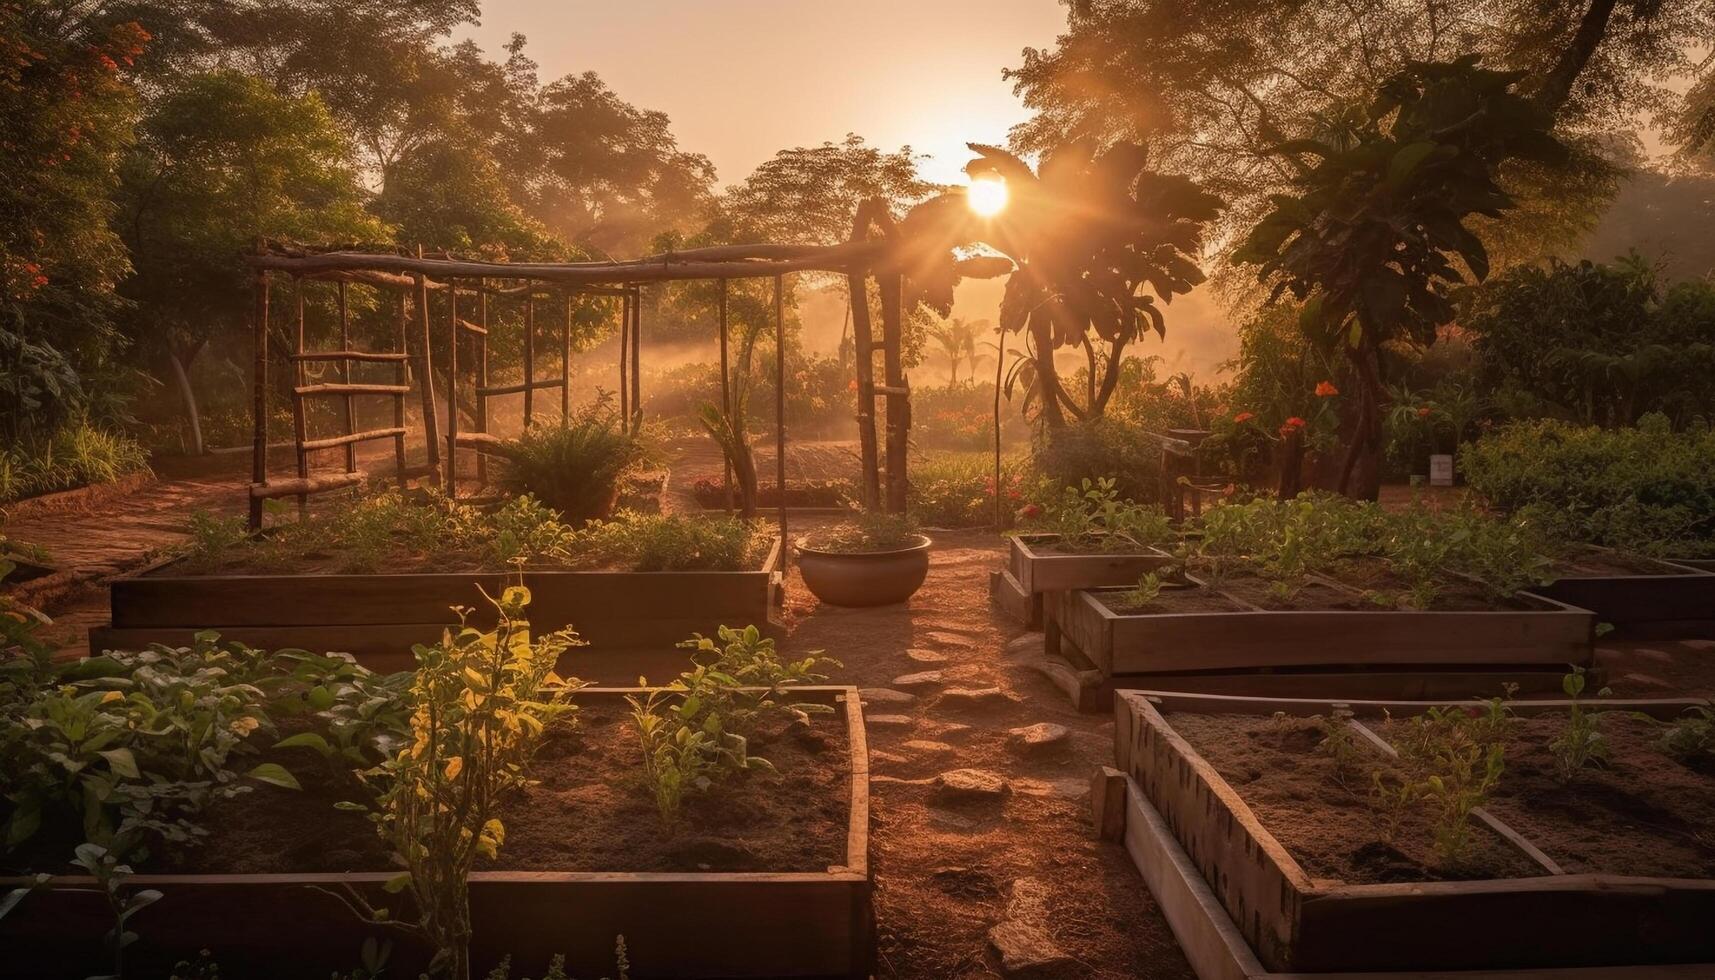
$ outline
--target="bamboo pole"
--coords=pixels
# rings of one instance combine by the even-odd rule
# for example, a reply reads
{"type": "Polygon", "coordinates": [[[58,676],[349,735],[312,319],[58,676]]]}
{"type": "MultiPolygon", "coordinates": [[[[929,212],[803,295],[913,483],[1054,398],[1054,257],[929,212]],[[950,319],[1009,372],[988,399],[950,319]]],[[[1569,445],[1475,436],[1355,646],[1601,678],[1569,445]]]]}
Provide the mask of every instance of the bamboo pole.
{"type": "Polygon", "coordinates": [[[632,296],[628,291],[622,299],[619,338],[619,381],[620,415],[623,425],[628,426],[630,417],[629,405],[628,356],[632,296]]]}
{"type": "MultiPolygon", "coordinates": [[[[720,366],[721,376],[722,418],[730,423],[733,409],[729,360],[728,280],[722,278],[719,282],[718,317],[720,366]]],[[[734,475],[732,458],[723,451],[723,485],[727,514],[732,514],[735,506],[733,481],[734,475]]]]}
{"type": "MultiPolygon", "coordinates": [[[[483,331],[477,336],[477,374],[476,385],[479,390],[489,385],[488,362],[489,297],[484,280],[479,279],[478,307],[479,311],[479,325],[483,331]]],[[[488,424],[487,399],[479,393],[476,397],[476,416],[475,423],[478,431],[485,434],[489,431],[488,424]]],[[[478,452],[476,456],[479,487],[487,488],[487,465],[486,454],[478,452]]]]}
{"type": "Polygon", "coordinates": [[[448,287],[449,304],[448,415],[448,429],[446,441],[447,472],[445,480],[446,492],[449,499],[457,499],[457,481],[458,465],[457,442],[459,426],[457,394],[459,386],[459,364],[458,351],[461,331],[459,323],[458,296],[457,284],[449,280],[448,287]]]}
{"type": "Polygon", "coordinates": [[[905,513],[907,501],[906,459],[908,434],[910,423],[910,408],[902,364],[902,306],[903,276],[890,271],[880,277],[885,378],[887,387],[886,406],[887,421],[886,440],[887,476],[886,487],[887,509],[896,515],[905,513]]]}
{"type": "Polygon", "coordinates": [[[570,413],[570,369],[573,304],[572,296],[568,293],[564,298],[563,318],[561,328],[561,407],[562,425],[569,425],[570,413]]]}
{"type": "MultiPolygon", "coordinates": [[[[397,487],[403,491],[407,483],[408,456],[406,434],[406,420],[405,399],[403,395],[394,395],[392,399],[394,411],[394,427],[397,433],[394,440],[396,473],[395,478],[397,487]]],[[[399,292],[395,344],[397,352],[408,356],[408,322],[406,293],[399,292]]],[[[409,366],[408,359],[395,362],[395,380],[401,388],[408,383],[409,366]]]]}
{"type": "Polygon", "coordinates": [[[534,297],[527,295],[525,299],[523,350],[523,425],[526,430],[530,428],[533,422],[534,386],[534,344],[535,338],[534,297]]]}
{"type": "Polygon", "coordinates": [[[640,360],[642,313],[642,301],[641,290],[634,292],[632,311],[631,374],[631,409],[633,416],[631,423],[631,431],[634,435],[640,432],[643,417],[641,403],[641,371],[640,360]]]}
{"type": "MultiPolygon", "coordinates": [[[[337,299],[340,328],[340,351],[351,351],[348,308],[347,283],[343,280],[337,283],[337,299]]],[[[348,394],[343,398],[346,435],[357,433],[354,397],[348,394]]],[[[346,473],[357,473],[356,444],[345,446],[346,473]]],[[[342,358],[339,362],[339,378],[342,383],[351,383],[351,362],[342,358]]]]}
{"type": "Polygon", "coordinates": [[[786,479],[785,367],[786,353],[783,295],[783,278],[777,275],[774,280],[774,302],[776,341],[776,481],[781,563],[781,570],[784,574],[790,567],[791,547],[788,530],[786,479]]]}
{"type": "Polygon", "coordinates": [[[1001,433],[1001,390],[1005,359],[1006,332],[1003,327],[997,331],[997,365],[993,405],[994,443],[994,482],[996,531],[1004,530],[1001,477],[1002,442],[1001,433]]]}
{"type": "MultiPolygon", "coordinates": [[[[304,400],[294,392],[293,400],[295,452],[298,480],[307,482],[309,474],[308,453],[304,447],[307,437],[307,421],[304,400]]],[[[295,354],[303,354],[305,341],[305,309],[303,280],[299,278],[294,282],[295,323],[295,354]]],[[[306,382],[304,363],[294,358],[294,385],[301,388],[306,382]]],[[[300,521],[307,518],[307,494],[299,493],[297,498],[300,521]]]]}
{"type": "MultiPolygon", "coordinates": [[[[253,411],[252,484],[266,487],[268,472],[268,314],[270,275],[266,271],[257,271],[253,281],[253,318],[254,368],[252,402],[253,411]]],[[[262,499],[252,496],[248,507],[248,524],[251,531],[260,529],[262,522],[262,499]]]]}
{"type": "Polygon", "coordinates": [[[419,273],[416,278],[417,326],[417,338],[419,345],[420,373],[419,384],[422,402],[424,432],[428,458],[427,462],[430,469],[438,469],[440,464],[440,451],[432,372],[431,368],[430,333],[428,294],[425,277],[419,273]]]}
{"type": "Polygon", "coordinates": [[[875,396],[872,326],[867,299],[867,274],[860,271],[847,276],[850,306],[852,315],[857,389],[856,410],[861,460],[860,493],[865,510],[876,510],[880,503],[880,479],[874,409],[875,396]]]}

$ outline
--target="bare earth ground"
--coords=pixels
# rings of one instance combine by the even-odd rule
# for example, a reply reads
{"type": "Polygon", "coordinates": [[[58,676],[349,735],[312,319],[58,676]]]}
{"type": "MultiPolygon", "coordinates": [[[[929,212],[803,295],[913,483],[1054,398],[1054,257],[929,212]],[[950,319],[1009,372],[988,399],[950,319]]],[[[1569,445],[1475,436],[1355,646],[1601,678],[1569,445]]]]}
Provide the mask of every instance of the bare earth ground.
{"type": "MultiPolygon", "coordinates": [[[[881,978],[963,978],[1007,975],[993,937],[1018,955],[1035,957],[1030,976],[1187,979],[1192,974],[1151,898],[1119,846],[1093,839],[1085,794],[1091,771],[1112,758],[1110,718],[1077,714],[1061,693],[1010,653],[1040,649],[1039,634],[1026,634],[995,611],[986,596],[987,573],[1003,564],[1002,542],[990,531],[937,532],[929,579],[907,605],[868,610],[825,608],[792,576],[785,615],[792,632],[785,647],[794,654],[820,649],[844,663],[832,680],[864,687],[870,737],[881,978]],[[1065,728],[1043,732],[1049,744],[1031,751],[1018,745],[1011,731],[1039,724],[1065,728]]],[[[191,511],[240,512],[246,478],[240,466],[222,474],[171,478],[82,510],[28,516],[7,524],[6,532],[93,572],[93,583],[141,563],[150,551],[179,541],[191,511]]],[[[1610,645],[1599,652],[1616,696],[1715,695],[1715,641],[1664,641],[1610,645]]],[[[88,590],[49,609],[79,654],[86,627],[105,618],[105,593],[88,590]]],[[[813,479],[837,467],[842,447],[834,446],[801,473],[813,479]]],[[[673,482],[696,478],[678,467],[673,482]]]]}

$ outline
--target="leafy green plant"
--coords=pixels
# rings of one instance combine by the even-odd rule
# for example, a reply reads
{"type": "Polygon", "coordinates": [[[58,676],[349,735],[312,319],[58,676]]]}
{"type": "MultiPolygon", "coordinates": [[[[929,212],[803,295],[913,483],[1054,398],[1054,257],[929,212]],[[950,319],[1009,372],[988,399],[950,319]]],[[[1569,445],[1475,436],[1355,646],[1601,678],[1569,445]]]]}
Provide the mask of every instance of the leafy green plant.
{"type": "MultiPolygon", "coordinates": [[[[1584,708],[1583,695],[1587,685],[1587,669],[1573,664],[1572,671],[1563,677],[1562,684],[1563,691],[1571,702],[1566,729],[1549,743],[1549,747],[1557,772],[1563,782],[1570,783],[1587,767],[1604,765],[1610,754],[1611,747],[1606,737],[1600,730],[1599,713],[1584,708]]],[[[1604,696],[1610,693],[1606,687],[1597,693],[1604,696]]]]}
{"type": "Polygon", "coordinates": [[[739,518],[721,517],[704,518],[679,515],[646,515],[624,510],[609,521],[592,522],[578,536],[573,547],[581,558],[613,563],[639,571],[738,570],[759,567],[772,540],[755,526],[739,518]]]}
{"type": "Polygon", "coordinates": [[[113,971],[111,977],[98,980],[117,980],[124,974],[124,951],[140,937],[128,928],[129,921],[136,913],[164,897],[158,889],[144,889],[128,893],[124,884],[133,871],[115,851],[94,843],[84,843],[77,847],[73,863],[95,878],[97,888],[108,906],[114,924],[102,937],[112,959],[113,971]]]}
{"type": "Polygon", "coordinates": [[[1142,609],[1152,606],[1160,597],[1163,586],[1163,580],[1159,573],[1153,571],[1142,574],[1136,585],[1121,596],[1119,601],[1128,609],[1142,609]]]}
{"type": "Polygon", "coordinates": [[[566,720],[574,708],[569,699],[578,682],[561,679],[554,670],[558,658],[577,638],[568,630],[532,637],[525,614],[531,595],[522,585],[513,585],[492,601],[499,618],[494,630],[482,631],[469,624],[468,610],[461,610],[461,626],[448,631],[439,643],[414,647],[418,665],[405,698],[410,710],[409,738],[391,757],[362,775],[375,794],[374,805],[342,804],[342,808],[366,810],[402,872],[386,883],[387,893],[409,893],[416,915],[412,918],[375,908],[355,889],[339,897],[367,920],[418,936],[435,948],[430,972],[462,980],[468,978],[471,929],[467,879],[478,857],[494,858],[505,839],[505,829],[495,810],[506,793],[527,784],[526,767],[551,727],[566,720]]]}
{"type": "Polygon", "coordinates": [[[1715,710],[1702,706],[1689,707],[1680,717],[1665,723],[1657,741],[1658,746],[1667,754],[1683,762],[1694,762],[1715,753],[1715,710]]]}
{"type": "Polygon", "coordinates": [[[496,482],[499,490],[512,497],[531,495],[572,523],[608,517],[618,493],[621,477],[646,456],[636,437],[625,431],[615,412],[604,403],[598,403],[560,424],[540,424],[527,428],[517,440],[503,444],[505,463],[496,482]]]}
{"type": "Polygon", "coordinates": [[[1348,709],[1340,708],[1316,719],[1321,738],[1317,745],[1317,751],[1329,757],[1334,765],[1335,779],[1350,792],[1349,780],[1361,770],[1360,763],[1363,753],[1350,723],[1354,714],[1348,709]]]}
{"type": "MultiPolygon", "coordinates": [[[[1400,774],[1373,776],[1375,795],[1389,811],[1419,800],[1429,807],[1434,846],[1441,865],[1455,868],[1466,861],[1471,841],[1469,814],[1483,805],[1498,784],[1505,767],[1505,735],[1511,717],[1502,699],[1493,699],[1476,708],[1436,707],[1410,719],[1393,741],[1399,752],[1400,774]]],[[[1390,817],[1393,826],[1397,831],[1398,817],[1390,817]]]]}
{"type": "Polygon", "coordinates": [[[1027,530],[1059,535],[1061,548],[1113,553],[1140,550],[1175,541],[1177,536],[1170,520],[1160,508],[1120,499],[1114,479],[1103,477],[1095,480],[1085,479],[1076,486],[1065,486],[1058,497],[1041,504],[1038,511],[1027,522],[1027,530]]]}
{"type": "Polygon", "coordinates": [[[856,511],[846,520],[836,525],[814,531],[805,537],[805,546],[813,550],[841,553],[867,553],[900,550],[918,545],[920,536],[915,520],[908,515],[863,511],[856,511]]]}

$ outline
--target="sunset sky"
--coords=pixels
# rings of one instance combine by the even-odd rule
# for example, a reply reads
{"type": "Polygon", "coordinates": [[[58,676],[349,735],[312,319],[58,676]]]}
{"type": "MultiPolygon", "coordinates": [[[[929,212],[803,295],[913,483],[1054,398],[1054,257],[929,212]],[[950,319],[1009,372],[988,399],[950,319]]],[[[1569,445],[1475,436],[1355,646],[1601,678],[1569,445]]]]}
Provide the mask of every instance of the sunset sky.
{"type": "Polygon", "coordinates": [[[1019,64],[1024,46],[1049,47],[1065,25],[1065,9],[1055,0],[627,0],[484,0],[481,26],[465,32],[498,57],[512,32],[524,33],[544,80],[593,69],[632,105],[667,112],[681,147],[706,154],[716,164],[722,186],[737,182],[778,149],[840,140],[850,131],[887,150],[906,144],[933,157],[923,168],[931,180],[960,181],[968,141],[1004,143],[1008,128],[1027,116],[1000,70],[1019,64]]]}

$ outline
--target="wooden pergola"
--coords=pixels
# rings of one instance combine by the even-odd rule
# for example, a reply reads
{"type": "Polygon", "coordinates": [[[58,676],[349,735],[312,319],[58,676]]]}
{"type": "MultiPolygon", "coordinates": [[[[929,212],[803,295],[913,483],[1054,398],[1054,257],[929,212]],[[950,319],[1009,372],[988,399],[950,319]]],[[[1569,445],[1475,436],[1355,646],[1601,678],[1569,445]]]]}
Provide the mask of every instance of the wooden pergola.
{"type": "Polygon", "coordinates": [[[562,415],[569,414],[571,306],[577,296],[619,297],[621,417],[633,432],[640,422],[641,289],[653,283],[712,280],[721,283],[719,315],[723,410],[733,411],[728,362],[727,284],[732,280],[772,278],[777,349],[775,387],[776,484],[779,489],[778,523],[782,541],[787,542],[786,484],[784,275],[803,271],[844,275],[850,289],[857,369],[857,419],[862,471],[859,490],[865,507],[903,513],[906,506],[906,465],[910,410],[902,357],[904,269],[923,249],[892,234],[870,239],[871,222],[861,212],[852,242],[830,246],[762,244],[708,247],[669,252],[638,260],[564,263],[507,263],[353,250],[316,251],[297,247],[261,246],[245,259],[255,272],[255,346],[253,474],[249,491],[251,528],[261,527],[264,500],[295,496],[303,509],[309,496],[361,484],[355,446],[368,441],[393,440],[396,477],[402,487],[412,475],[446,480],[456,493],[455,464],[460,447],[478,452],[480,479],[483,453],[499,441],[486,431],[488,398],[522,393],[528,426],[535,391],[558,388],[562,415]],[[268,414],[269,369],[268,333],[271,280],[278,274],[294,281],[297,343],[291,354],[297,478],[270,482],[268,414]],[[488,305],[497,296],[521,296],[525,305],[524,380],[512,385],[489,385],[487,357],[488,305]],[[352,350],[345,300],[347,285],[356,283],[397,292],[400,311],[394,351],[352,350]],[[338,350],[306,350],[302,293],[306,282],[334,282],[339,296],[340,341],[338,350]],[[449,417],[444,474],[431,359],[431,291],[449,296],[449,417]],[[535,306],[545,296],[564,300],[557,377],[536,378],[535,306]],[[476,337],[475,431],[460,432],[456,397],[460,335],[476,337]],[[326,397],[344,402],[345,433],[332,437],[308,438],[306,400],[326,397]],[[421,400],[427,465],[407,467],[405,400],[412,388],[408,368],[421,400]],[[354,398],[379,395],[393,399],[393,426],[358,431],[354,398]],[[354,383],[350,365],[364,362],[393,363],[398,369],[392,384],[354,383]],[[874,338],[867,290],[870,277],[878,282],[883,382],[874,380],[874,338]],[[311,474],[309,454],[340,446],[347,450],[343,472],[311,474]],[[334,382],[307,384],[303,366],[311,361],[337,364],[334,382]],[[885,445],[878,447],[874,407],[877,396],[885,399],[885,445]],[[460,318],[460,295],[475,296],[476,322],[460,318]],[[887,485],[881,480],[883,447],[887,485]]]}

